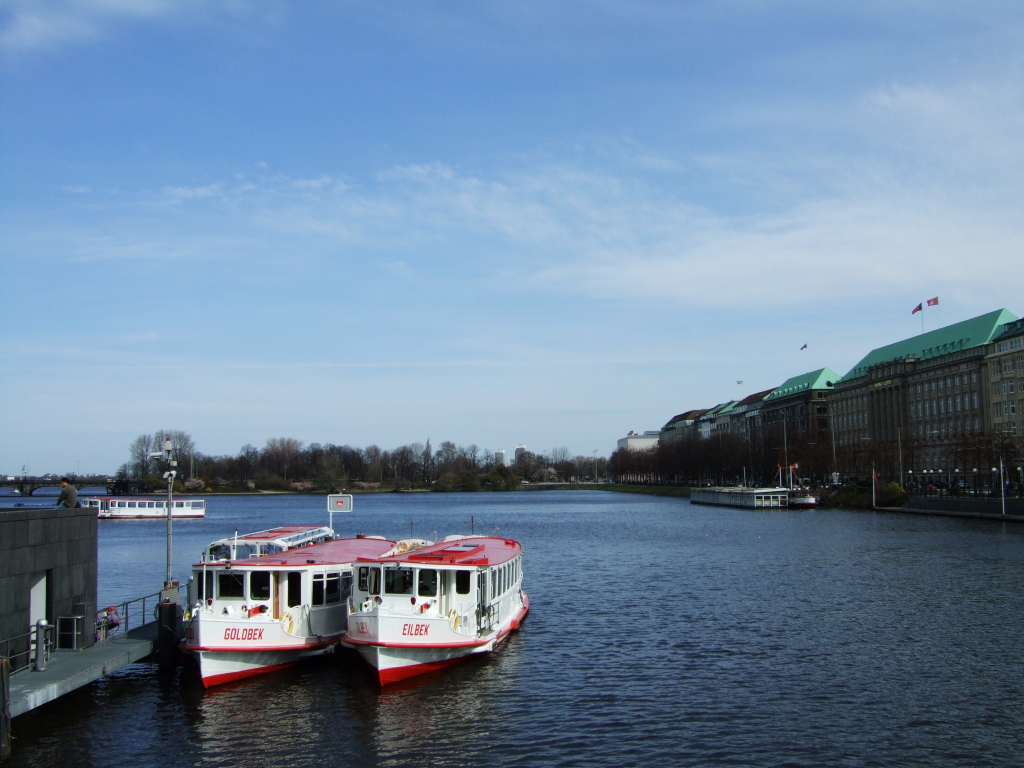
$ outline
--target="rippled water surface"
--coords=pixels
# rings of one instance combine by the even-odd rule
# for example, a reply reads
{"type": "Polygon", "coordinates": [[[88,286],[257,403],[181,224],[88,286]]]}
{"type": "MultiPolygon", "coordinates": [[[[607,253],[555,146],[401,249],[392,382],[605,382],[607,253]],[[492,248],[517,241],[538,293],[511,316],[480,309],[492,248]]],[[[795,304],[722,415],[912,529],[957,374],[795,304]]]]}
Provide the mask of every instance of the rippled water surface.
{"type": "MultiPolygon", "coordinates": [[[[1021,595],[1024,529],[997,523],[862,512],[756,512],[691,506],[684,500],[594,492],[357,496],[355,514],[334,519],[339,532],[400,535],[467,532],[472,516],[478,533],[498,531],[525,544],[525,588],[532,598],[529,619],[497,653],[382,691],[358,656],[346,652],[205,692],[190,668],[162,676],[154,665],[138,664],[14,721],[15,745],[11,766],[384,766],[388,765],[611,766],[647,765],[866,766],[1019,766],[1024,758],[1024,640],[1021,595]]],[[[175,522],[175,571],[179,577],[211,539],[277,524],[324,521],[323,497],[210,497],[207,520],[175,522]]],[[[164,576],[164,527],[160,522],[100,521],[100,603],[155,591],[164,576]]]]}

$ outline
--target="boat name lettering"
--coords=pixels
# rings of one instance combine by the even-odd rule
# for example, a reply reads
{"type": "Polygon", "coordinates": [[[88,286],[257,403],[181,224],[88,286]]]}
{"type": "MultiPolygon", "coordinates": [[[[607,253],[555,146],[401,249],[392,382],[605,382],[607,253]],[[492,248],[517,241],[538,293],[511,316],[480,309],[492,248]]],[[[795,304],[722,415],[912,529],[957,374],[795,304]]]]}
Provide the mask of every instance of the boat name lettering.
{"type": "Polygon", "coordinates": [[[262,640],[264,631],[264,628],[226,628],[224,634],[224,640],[262,640]]]}
{"type": "Polygon", "coordinates": [[[356,623],[356,634],[368,634],[368,627],[366,623],[361,621],[356,623]]]}
{"type": "Polygon", "coordinates": [[[429,628],[429,624],[404,624],[403,626],[402,635],[407,636],[424,636],[428,634],[429,628]]]}

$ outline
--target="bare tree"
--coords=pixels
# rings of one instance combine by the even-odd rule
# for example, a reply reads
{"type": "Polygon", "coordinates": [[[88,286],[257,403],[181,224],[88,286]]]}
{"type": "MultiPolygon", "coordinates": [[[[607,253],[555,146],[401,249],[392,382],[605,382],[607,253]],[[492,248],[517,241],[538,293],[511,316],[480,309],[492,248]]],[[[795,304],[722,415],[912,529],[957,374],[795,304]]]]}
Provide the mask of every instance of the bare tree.
{"type": "Polygon", "coordinates": [[[302,447],[302,442],[295,439],[282,437],[268,439],[264,451],[264,456],[269,462],[273,471],[277,472],[287,483],[289,471],[301,455],[302,447]]]}
{"type": "Polygon", "coordinates": [[[131,444],[129,449],[130,457],[129,463],[132,475],[137,479],[141,480],[150,473],[151,462],[149,455],[153,441],[153,436],[146,434],[141,434],[131,444]]]}

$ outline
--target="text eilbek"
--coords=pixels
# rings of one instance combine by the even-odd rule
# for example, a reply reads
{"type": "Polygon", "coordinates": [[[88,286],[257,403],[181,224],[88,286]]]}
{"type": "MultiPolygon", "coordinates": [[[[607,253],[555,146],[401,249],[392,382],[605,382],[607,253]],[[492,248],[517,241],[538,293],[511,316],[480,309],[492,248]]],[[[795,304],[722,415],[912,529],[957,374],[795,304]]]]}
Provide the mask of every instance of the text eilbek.
{"type": "Polygon", "coordinates": [[[424,636],[428,634],[429,628],[429,624],[404,624],[403,626],[402,635],[411,636],[424,636]]]}

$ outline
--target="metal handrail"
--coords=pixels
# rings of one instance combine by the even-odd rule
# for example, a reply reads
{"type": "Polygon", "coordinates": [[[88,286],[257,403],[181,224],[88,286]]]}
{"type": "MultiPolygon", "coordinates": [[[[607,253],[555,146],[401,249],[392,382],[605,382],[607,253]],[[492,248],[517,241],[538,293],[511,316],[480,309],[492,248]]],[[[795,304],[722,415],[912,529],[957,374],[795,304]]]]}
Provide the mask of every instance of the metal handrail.
{"type": "MultiPolygon", "coordinates": [[[[10,660],[11,675],[33,668],[33,657],[36,647],[36,637],[39,627],[34,625],[29,631],[0,641],[3,650],[0,654],[0,658],[6,658],[10,660]],[[11,645],[20,641],[26,641],[27,646],[26,650],[10,654],[11,645]],[[25,657],[22,663],[18,661],[21,657],[25,657]]],[[[47,624],[44,628],[43,648],[44,660],[49,661],[54,645],[52,638],[56,627],[47,624]]]]}
{"type": "Polygon", "coordinates": [[[157,592],[152,594],[126,601],[119,604],[108,606],[96,612],[96,637],[97,641],[103,640],[119,632],[127,633],[133,628],[137,628],[156,619],[148,618],[147,601],[152,601],[149,605],[154,606],[158,603],[162,593],[157,592]]]}

